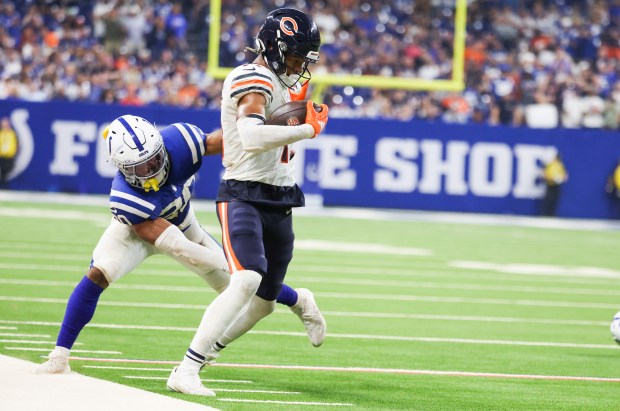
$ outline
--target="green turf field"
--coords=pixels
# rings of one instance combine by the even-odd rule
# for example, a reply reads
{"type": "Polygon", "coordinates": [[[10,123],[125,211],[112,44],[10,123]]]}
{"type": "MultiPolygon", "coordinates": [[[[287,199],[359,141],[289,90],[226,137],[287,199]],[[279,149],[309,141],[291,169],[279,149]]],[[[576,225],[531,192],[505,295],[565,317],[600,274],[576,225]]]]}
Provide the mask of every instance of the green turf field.
{"type": "MultiPolygon", "coordinates": [[[[332,409],[403,410],[552,410],[620,410],[620,348],[610,339],[609,320],[620,307],[620,230],[579,230],[407,221],[389,221],[297,216],[295,223],[298,245],[286,280],[291,286],[312,288],[328,323],[328,336],[322,348],[311,347],[300,321],[283,306],[223,352],[218,364],[203,370],[204,384],[218,392],[217,398],[198,398],[166,391],[165,381],[174,363],[181,360],[205,308],[215,295],[200,279],[167,257],[154,257],[104,292],[92,323],[82,333],[73,351],[72,369],[80,373],[227,410],[328,410],[332,409]]],[[[11,202],[0,202],[0,353],[40,363],[53,346],[68,296],[88,267],[92,250],[109,219],[106,207],[11,202]]],[[[219,228],[214,213],[198,212],[198,219],[219,239],[219,228]]]]}

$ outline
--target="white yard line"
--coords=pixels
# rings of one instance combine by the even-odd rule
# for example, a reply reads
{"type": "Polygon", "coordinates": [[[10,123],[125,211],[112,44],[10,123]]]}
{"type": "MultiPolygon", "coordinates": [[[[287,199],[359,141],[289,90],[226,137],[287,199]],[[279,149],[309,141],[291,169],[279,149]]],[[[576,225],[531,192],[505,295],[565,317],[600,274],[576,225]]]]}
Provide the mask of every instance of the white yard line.
{"type": "MultiPolygon", "coordinates": [[[[573,288],[534,286],[502,286],[452,282],[448,283],[436,282],[404,281],[375,280],[330,278],[317,278],[296,276],[295,280],[300,283],[335,284],[358,286],[375,286],[401,288],[419,288],[443,290],[448,289],[459,290],[488,291],[561,294],[574,295],[602,295],[617,296],[619,291],[610,289],[590,289],[579,287],[573,288]]],[[[120,289],[154,291],[185,292],[196,293],[213,292],[208,286],[181,286],[138,284],[115,284],[114,289],[120,289]]],[[[77,282],[73,281],[32,280],[16,278],[0,278],[0,284],[48,286],[57,287],[75,287],[77,282]]]]}
{"type": "MultiPolygon", "coordinates": [[[[301,394],[301,392],[291,391],[283,391],[261,390],[232,389],[214,388],[210,388],[212,391],[221,392],[252,393],[275,394],[296,395],[301,394]]],[[[166,381],[169,377],[140,376],[134,375],[127,376],[121,376],[126,379],[149,380],[157,380],[166,381]]],[[[201,379],[202,382],[217,382],[222,380],[217,380],[201,379]]],[[[172,370],[168,369],[168,373],[172,370]]],[[[229,380],[224,382],[230,382],[229,380]]]]}
{"type": "Polygon", "coordinates": [[[287,405],[296,405],[319,406],[353,406],[356,404],[348,403],[339,403],[317,402],[289,401],[265,400],[238,399],[219,398],[215,398],[219,401],[226,402],[252,403],[272,404],[287,405]]]}
{"type": "MultiPolygon", "coordinates": [[[[453,371],[443,370],[427,370],[405,369],[358,367],[314,366],[292,365],[247,364],[229,363],[216,363],[210,366],[216,367],[239,368],[293,370],[359,373],[395,374],[414,375],[430,375],[464,377],[502,378],[515,379],[556,380],[565,380],[599,382],[609,382],[616,383],[620,382],[620,378],[601,377],[591,376],[557,375],[523,374],[519,374],[488,372],[453,371]]],[[[176,365],[179,361],[122,359],[78,357],[71,357],[71,360],[89,362],[122,363],[151,364],[159,364],[176,365]]]]}
{"type": "MultiPolygon", "coordinates": [[[[21,337],[42,338],[51,338],[51,335],[47,334],[38,334],[18,333],[8,333],[0,332],[0,337],[21,337]]],[[[0,329],[2,328],[1,326],[0,329]]]]}
{"type": "MultiPolygon", "coordinates": [[[[101,354],[118,355],[122,355],[122,352],[114,351],[90,350],[72,349],[71,352],[74,353],[80,353],[101,354]]],[[[27,351],[48,352],[51,350],[49,349],[41,348],[19,347],[11,347],[5,346],[4,349],[9,350],[27,351]]]]}
{"type": "MultiPolygon", "coordinates": [[[[534,286],[505,286],[450,282],[450,283],[415,281],[368,280],[319,277],[320,278],[295,276],[295,281],[302,283],[329,284],[382,287],[407,288],[420,288],[444,290],[498,291],[523,293],[581,295],[618,295],[617,290],[578,287],[574,288],[534,286]]],[[[161,291],[189,293],[195,293],[214,292],[208,287],[162,285],[140,284],[114,284],[114,289],[125,290],[161,291]]],[[[18,278],[0,278],[0,284],[23,285],[35,285],[39,287],[75,287],[76,281],[29,280],[18,278]]]]}
{"type": "MultiPolygon", "coordinates": [[[[344,312],[321,310],[324,316],[354,317],[373,318],[408,319],[414,319],[444,321],[454,321],[458,322],[462,321],[483,322],[515,323],[571,325],[584,326],[609,327],[609,321],[592,321],[564,319],[544,319],[517,317],[502,317],[480,316],[439,315],[419,314],[391,313],[363,312],[344,312]]],[[[276,313],[284,314],[290,312],[286,310],[277,310],[276,313]]]]}
{"type": "MultiPolygon", "coordinates": [[[[609,327],[609,321],[595,321],[564,319],[545,319],[510,317],[470,316],[446,315],[410,314],[398,313],[347,312],[323,311],[324,316],[357,317],[367,318],[414,319],[436,321],[440,322],[447,321],[458,321],[485,322],[538,324],[574,325],[576,326],[599,327],[609,327]]],[[[195,332],[195,328],[191,327],[141,325],[134,324],[128,325],[120,324],[90,323],[87,327],[110,329],[137,329],[144,330],[177,331],[195,332]]],[[[28,321],[22,321],[0,320],[0,323],[9,323],[14,324],[47,326],[58,327],[62,324],[58,322],[28,321]]],[[[290,314],[289,310],[281,309],[274,312],[277,314],[290,314]]]]}
{"type": "MultiPolygon", "coordinates": [[[[583,230],[620,230],[620,222],[607,220],[529,217],[523,216],[465,213],[436,212],[428,211],[360,208],[332,207],[326,208],[318,205],[301,208],[294,211],[297,216],[324,217],[331,217],[343,219],[356,219],[390,221],[414,221],[467,224],[498,226],[517,226],[558,229],[583,230]]],[[[102,211],[107,210],[109,198],[107,195],[92,195],[0,190],[0,201],[13,202],[43,203],[43,207],[47,203],[92,206],[99,207],[102,211]]],[[[192,199],[192,206],[197,211],[214,212],[215,206],[213,201],[192,199]]]]}
{"type": "MultiPolygon", "coordinates": [[[[475,339],[453,338],[425,337],[401,336],[373,335],[357,334],[335,334],[329,333],[327,337],[331,338],[380,340],[395,341],[421,342],[471,344],[496,345],[525,346],[551,347],[562,348],[604,349],[618,350],[617,344],[584,344],[556,342],[529,341],[507,340],[495,340],[475,339]]],[[[306,333],[298,332],[270,331],[252,330],[248,332],[254,334],[269,335],[300,336],[306,336],[306,333]]]]}
{"type": "MultiPolygon", "coordinates": [[[[426,337],[382,335],[350,334],[329,333],[328,338],[354,339],[365,340],[376,340],[399,341],[462,344],[502,345],[517,346],[532,346],[545,347],[568,348],[597,349],[618,349],[616,345],[612,344],[584,344],[560,342],[507,340],[485,339],[441,338],[437,337],[426,337]]],[[[248,333],[259,335],[280,335],[296,337],[306,337],[306,332],[267,331],[256,330],[252,330],[248,333]]],[[[141,329],[156,329],[151,326],[143,327],[136,325],[104,325],[90,324],[89,327],[110,328],[141,329]]],[[[157,330],[180,331],[195,332],[195,328],[175,327],[158,327],[157,330]]],[[[11,348],[4,347],[8,349],[37,350],[45,350],[43,349],[11,348]]],[[[40,325],[55,325],[58,323],[37,323],[40,325]]],[[[78,349],[71,352],[80,352],[78,349]]]]}
{"type": "MultiPolygon", "coordinates": [[[[351,275],[356,277],[342,279],[342,281],[356,281],[361,276],[383,278],[387,276],[411,279],[418,278],[441,278],[463,280],[493,280],[500,281],[548,283],[556,285],[560,283],[572,284],[603,285],[620,286],[620,272],[603,268],[591,267],[571,267],[547,266],[543,268],[539,266],[518,264],[490,265],[486,262],[475,262],[449,261],[446,267],[421,268],[410,264],[400,269],[381,267],[369,265],[357,266],[322,265],[318,264],[302,267],[295,267],[291,269],[297,276],[301,273],[309,273],[351,275]]],[[[70,273],[84,270],[90,262],[90,257],[70,258],[75,261],[75,265],[38,264],[30,262],[37,256],[23,254],[25,263],[10,262],[12,263],[0,262],[0,269],[20,271],[55,272],[61,272],[70,273]]],[[[171,269],[139,268],[132,272],[132,276],[192,277],[196,275],[183,269],[173,261],[161,260],[158,265],[170,265],[171,269]]],[[[375,280],[360,280],[364,281],[377,281],[375,280]]]]}
{"type": "MultiPolygon", "coordinates": [[[[159,372],[165,372],[170,373],[172,369],[171,367],[165,368],[141,367],[106,366],[83,365],[82,368],[95,369],[102,369],[124,371],[136,371],[159,372]]],[[[253,384],[253,381],[247,380],[216,379],[201,379],[205,382],[222,383],[245,384],[253,384]]],[[[153,379],[160,379],[160,377],[131,376],[125,376],[125,378],[153,379]]]]}
{"type": "MultiPolygon", "coordinates": [[[[314,297],[341,299],[393,301],[415,301],[447,303],[493,305],[501,305],[547,307],[583,309],[617,310],[619,304],[588,302],[555,301],[541,300],[507,299],[456,297],[444,297],[413,295],[381,294],[324,292],[315,292],[314,297]]],[[[98,306],[131,307],[161,309],[193,309],[202,310],[206,309],[207,305],[191,304],[148,303],[109,301],[100,301],[98,306]]],[[[52,298],[0,296],[0,301],[29,302],[56,304],[66,304],[66,299],[52,298]]]]}

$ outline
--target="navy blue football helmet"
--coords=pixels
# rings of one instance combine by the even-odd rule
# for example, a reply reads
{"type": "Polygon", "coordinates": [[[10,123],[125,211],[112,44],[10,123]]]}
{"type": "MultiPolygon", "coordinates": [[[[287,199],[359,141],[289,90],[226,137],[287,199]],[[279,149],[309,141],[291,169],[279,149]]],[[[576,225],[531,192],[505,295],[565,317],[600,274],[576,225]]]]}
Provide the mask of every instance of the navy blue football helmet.
{"type": "Polygon", "coordinates": [[[312,77],[308,68],[309,63],[317,63],[319,59],[319,48],[321,44],[320,34],[317,26],[307,14],[299,10],[291,8],[280,8],[269,13],[260,29],[256,39],[256,45],[258,53],[263,56],[269,67],[287,87],[292,88],[301,81],[303,86],[312,77]],[[304,59],[301,73],[288,76],[287,71],[286,57],[291,55],[299,57],[304,59]]]}

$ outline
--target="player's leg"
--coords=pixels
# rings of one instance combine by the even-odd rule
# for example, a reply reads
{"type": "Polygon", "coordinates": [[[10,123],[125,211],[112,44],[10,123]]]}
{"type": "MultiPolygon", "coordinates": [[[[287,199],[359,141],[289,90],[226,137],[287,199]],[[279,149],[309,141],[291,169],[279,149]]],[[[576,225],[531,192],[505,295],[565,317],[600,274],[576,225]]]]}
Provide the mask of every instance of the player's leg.
{"type": "Polygon", "coordinates": [[[83,328],[89,323],[95,312],[100,295],[109,285],[131,271],[153,252],[153,248],[139,239],[130,227],[113,221],[103,234],[94,250],[90,268],[87,273],[77,285],[68,300],[62,324],[57,339],[56,348],[48,355],[48,360],[35,371],[41,374],[53,374],[70,372],[68,361],[71,349],[83,328]]]}
{"type": "Polygon", "coordinates": [[[182,362],[171,374],[167,383],[168,388],[174,391],[198,395],[216,395],[202,385],[197,373],[207,360],[206,354],[226,330],[248,307],[261,282],[262,274],[266,272],[267,264],[262,243],[263,229],[260,212],[250,204],[241,202],[219,203],[217,211],[222,227],[224,248],[231,273],[230,285],[207,308],[198,329],[182,362]]]}
{"type": "MultiPolygon", "coordinates": [[[[226,267],[222,270],[212,269],[209,267],[197,270],[196,267],[186,265],[182,262],[187,267],[198,274],[202,278],[216,291],[220,293],[228,286],[230,279],[224,252],[220,244],[200,225],[196,218],[184,233],[188,239],[207,248],[211,251],[221,253],[221,258],[226,267]]],[[[288,306],[291,310],[303,320],[304,315],[309,312],[317,312],[318,308],[311,292],[306,289],[299,289],[300,293],[284,283],[276,299],[276,303],[288,306]]],[[[313,345],[318,346],[315,342],[317,340],[313,340],[313,345]]],[[[310,330],[307,330],[310,336],[310,330]]]]}
{"type": "Polygon", "coordinates": [[[263,318],[271,313],[275,307],[275,299],[280,295],[287,269],[293,254],[294,234],[292,228],[292,216],[282,211],[263,213],[264,229],[263,240],[265,253],[268,263],[267,274],[263,278],[259,287],[252,301],[253,310],[248,309],[237,321],[230,326],[214,346],[214,350],[220,350],[244,334],[263,318]]]}
{"type": "MultiPolygon", "coordinates": [[[[292,257],[294,238],[292,223],[292,213],[281,215],[274,214],[269,224],[270,230],[265,242],[266,253],[269,264],[268,280],[263,282],[256,295],[269,299],[274,291],[281,287],[278,296],[279,300],[283,294],[290,294],[289,287],[282,283],[292,257]]],[[[313,346],[317,347],[321,345],[326,335],[326,323],[316,303],[311,291],[304,288],[293,290],[297,296],[294,304],[289,307],[298,316],[304,325],[309,339],[313,346]]]]}

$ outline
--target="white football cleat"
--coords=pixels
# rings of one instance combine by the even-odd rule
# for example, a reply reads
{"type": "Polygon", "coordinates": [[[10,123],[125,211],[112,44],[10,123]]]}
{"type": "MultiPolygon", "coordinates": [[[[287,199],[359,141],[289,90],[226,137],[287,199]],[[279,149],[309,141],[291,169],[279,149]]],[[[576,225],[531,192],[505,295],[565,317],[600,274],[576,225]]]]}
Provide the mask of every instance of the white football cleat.
{"type": "Polygon", "coordinates": [[[36,369],[34,371],[35,374],[67,374],[71,373],[71,371],[68,360],[69,356],[69,350],[65,348],[60,347],[56,347],[48,356],[48,360],[42,364],[36,369]]]}
{"type": "Polygon", "coordinates": [[[324,341],[326,334],[326,322],[319,309],[315,301],[313,294],[310,290],[304,288],[295,289],[298,295],[298,300],[296,304],[290,308],[302,321],[307,332],[308,338],[314,347],[319,347],[324,341]]]}
{"type": "Polygon", "coordinates": [[[167,381],[167,387],[170,391],[193,395],[208,396],[216,396],[215,392],[203,386],[200,378],[198,372],[191,369],[187,369],[179,367],[175,367],[172,372],[167,381]]]}

